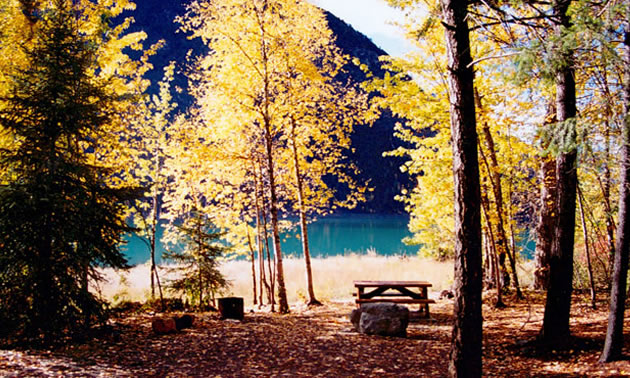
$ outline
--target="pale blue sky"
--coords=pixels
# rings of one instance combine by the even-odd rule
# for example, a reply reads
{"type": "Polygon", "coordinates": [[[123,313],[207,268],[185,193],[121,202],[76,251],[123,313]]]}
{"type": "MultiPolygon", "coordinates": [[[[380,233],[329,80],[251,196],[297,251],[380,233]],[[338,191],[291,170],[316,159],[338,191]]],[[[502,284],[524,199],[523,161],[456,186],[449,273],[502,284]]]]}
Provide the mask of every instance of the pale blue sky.
{"type": "Polygon", "coordinates": [[[357,30],[368,36],[373,42],[391,55],[400,56],[404,54],[412,48],[410,44],[406,41],[402,33],[399,28],[388,23],[397,21],[401,23],[404,19],[403,13],[396,9],[389,7],[384,0],[309,0],[313,3],[329,11],[353,26],[357,30]]]}

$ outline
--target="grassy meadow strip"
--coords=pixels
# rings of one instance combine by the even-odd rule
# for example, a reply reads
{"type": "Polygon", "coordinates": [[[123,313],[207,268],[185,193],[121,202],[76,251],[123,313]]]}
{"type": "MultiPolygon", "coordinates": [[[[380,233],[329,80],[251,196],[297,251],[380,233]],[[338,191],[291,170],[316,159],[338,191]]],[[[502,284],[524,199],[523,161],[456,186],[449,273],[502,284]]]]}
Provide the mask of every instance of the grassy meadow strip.
{"type": "MultiPolygon", "coordinates": [[[[432,282],[432,293],[450,288],[453,281],[453,263],[449,261],[442,262],[420,257],[361,255],[352,254],[345,256],[333,256],[313,259],[314,288],[319,299],[326,301],[339,300],[351,300],[354,280],[422,280],[432,282]]],[[[113,303],[125,300],[136,301],[144,301],[150,297],[150,265],[146,263],[138,265],[126,272],[103,268],[102,272],[107,281],[99,288],[102,296],[113,303]]],[[[220,270],[231,283],[230,289],[223,295],[244,297],[246,307],[252,307],[252,289],[251,266],[248,261],[234,260],[222,263],[220,270]]],[[[284,261],[288,300],[291,304],[304,301],[306,297],[306,280],[303,260],[299,258],[289,258],[284,261]]],[[[519,277],[523,286],[530,286],[532,263],[526,262],[520,265],[519,277]]],[[[166,270],[167,265],[160,268],[160,277],[163,284],[176,276],[166,270]]]]}

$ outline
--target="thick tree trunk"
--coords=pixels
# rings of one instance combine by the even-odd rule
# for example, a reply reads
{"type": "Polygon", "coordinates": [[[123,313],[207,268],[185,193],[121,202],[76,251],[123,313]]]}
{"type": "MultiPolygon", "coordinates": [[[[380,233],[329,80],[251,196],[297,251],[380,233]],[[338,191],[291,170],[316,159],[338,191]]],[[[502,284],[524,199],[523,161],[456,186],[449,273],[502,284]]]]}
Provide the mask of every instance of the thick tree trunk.
{"type": "MultiPolygon", "coordinates": [[[[543,341],[553,345],[561,344],[567,341],[570,335],[569,325],[572,289],[575,221],[576,207],[577,165],[576,132],[574,128],[568,128],[570,134],[565,136],[564,140],[568,140],[569,145],[561,146],[562,150],[556,161],[557,193],[556,202],[557,218],[550,262],[549,280],[543,324],[540,336],[543,341]]],[[[558,122],[568,122],[576,116],[576,90],[572,56],[570,52],[565,52],[563,66],[556,75],[556,102],[558,122]]],[[[571,26],[570,18],[567,13],[571,1],[563,0],[554,3],[554,14],[558,21],[555,32],[559,37],[563,30],[571,26]]]]}
{"type": "Polygon", "coordinates": [[[630,202],[630,20],[630,10],[626,15],[624,50],[625,72],[624,95],[624,119],[622,135],[622,166],[617,236],[613,276],[613,282],[611,290],[609,316],[605,344],[599,361],[606,362],[620,359],[623,343],[623,327],[625,307],[628,264],[630,245],[630,223],[628,209],[630,202]]]}
{"type": "MultiPolygon", "coordinates": [[[[556,182],[556,170],[555,161],[549,156],[541,156],[541,165],[539,173],[539,179],[541,183],[539,211],[536,229],[535,268],[534,277],[534,289],[539,290],[546,290],[549,278],[549,261],[551,254],[552,242],[554,235],[554,228],[556,219],[555,214],[556,182]]],[[[556,117],[555,105],[550,104],[547,113],[545,124],[548,127],[557,122],[556,117]]]]}
{"type": "Polygon", "coordinates": [[[306,276],[307,290],[309,298],[307,302],[308,306],[316,306],[322,304],[316,298],[314,291],[312,272],[310,253],[309,244],[307,223],[303,198],[303,186],[299,164],[298,154],[296,142],[295,127],[294,121],[292,119],[292,144],[295,172],[295,178],[297,190],[299,214],[300,219],[301,235],[302,248],[304,256],[306,276]]]}
{"type": "Polygon", "coordinates": [[[453,165],[455,196],[455,266],[454,285],[455,297],[454,310],[455,316],[449,362],[449,374],[454,377],[480,377],[482,370],[482,303],[481,299],[482,283],[482,256],[480,214],[480,196],[476,120],[474,98],[474,76],[470,52],[469,33],[467,22],[467,0],[442,0],[443,16],[449,68],[448,73],[451,125],[453,152],[453,165]]]}

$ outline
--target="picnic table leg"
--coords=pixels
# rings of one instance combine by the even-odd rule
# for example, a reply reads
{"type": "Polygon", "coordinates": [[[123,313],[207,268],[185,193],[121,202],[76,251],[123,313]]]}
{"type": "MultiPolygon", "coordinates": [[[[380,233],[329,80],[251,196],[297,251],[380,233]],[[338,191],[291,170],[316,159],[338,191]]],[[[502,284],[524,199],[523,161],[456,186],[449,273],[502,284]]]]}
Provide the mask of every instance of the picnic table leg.
{"type": "MultiPolygon", "coordinates": [[[[429,303],[425,303],[424,306],[425,306],[424,313],[425,317],[428,318],[430,317],[429,312],[429,303]]],[[[428,289],[427,287],[423,287],[422,290],[422,292],[424,299],[428,299],[428,289]]]]}
{"type": "Polygon", "coordinates": [[[427,303],[423,304],[419,304],[419,308],[418,312],[424,316],[425,318],[429,318],[430,317],[429,312],[429,304],[427,303]]]}
{"type": "Polygon", "coordinates": [[[359,301],[363,296],[364,292],[364,288],[362,287],[357,287],[357,297],[356,301],[357,307],[361,308],[361,303],[359,301]]]}

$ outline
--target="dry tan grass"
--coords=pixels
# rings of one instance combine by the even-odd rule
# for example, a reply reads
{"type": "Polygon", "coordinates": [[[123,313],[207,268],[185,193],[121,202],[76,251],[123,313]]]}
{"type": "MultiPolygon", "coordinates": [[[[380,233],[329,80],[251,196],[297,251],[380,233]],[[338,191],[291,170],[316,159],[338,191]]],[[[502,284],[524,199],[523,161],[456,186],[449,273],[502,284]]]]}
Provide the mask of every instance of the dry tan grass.
{"type": "MultiPolygon", "coordinates": [[[[374,256],[362,256],[352,255],[313,259],[312,264],[315,293],[318,299],[327,301],[349,299],[354,289],[352,280],[422,280],[431,282],[435,291],[451,286],[453,274],[452,263],[443,263],[417,257],[409,258],[374,256]]],[[[296,302],[304,300],[306,295],[306,281],[304,263],[302,259],[291,258],[284,261],[287,292],[289,302],[296,302]]],[[[251,268],[245,262],[231,262],[224,265],[224,271],[227,277],[233,280],[232,292],[236,295],[251,299],[251,268]]]]}
{"type": "MultiPolygon", "coordinates": [[[[336,256],[312,259],[315,293],[319,300],[329,301],[350,300],[353,290],[353,280],[421,280],[431,282],[433,295],[437,292],[450,288],[453,281],[453,262],[440,262],[430,259],[419,257],[378,256],[374,254],[362,255],[336,256]]],[[[101,288],[101,292],[105,299],[111,302],[126,300],[142,301],[148,299],[150,292],[150,268],[148,263],[133,268],[127,272],[115,272],[111,269],[104,269],[103,273],[107,281],[101,288]]],[[[251,265],[247,260],[225,261],[220,270],[232,284],[225,295],[244,297],[246,307],[252,307],[252,288],[251,265]]],[[[285,279],[289,303],[296,303],[304,301],[306,293],[306,283],[304,263],[303,259],[288,258],[284,261],[285,279]]],[[[519,269],[519,276],[522,286],[527,286],[531,283],[528,263],[519,269]]],[[[161,277],[163,284],[170,275],[162,268],[161,277]]]]}

